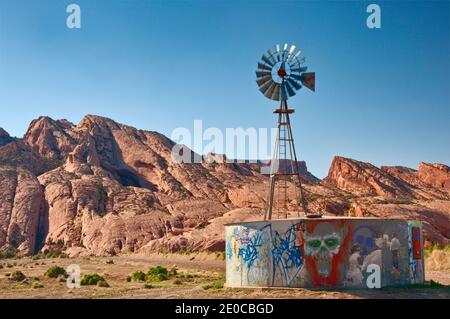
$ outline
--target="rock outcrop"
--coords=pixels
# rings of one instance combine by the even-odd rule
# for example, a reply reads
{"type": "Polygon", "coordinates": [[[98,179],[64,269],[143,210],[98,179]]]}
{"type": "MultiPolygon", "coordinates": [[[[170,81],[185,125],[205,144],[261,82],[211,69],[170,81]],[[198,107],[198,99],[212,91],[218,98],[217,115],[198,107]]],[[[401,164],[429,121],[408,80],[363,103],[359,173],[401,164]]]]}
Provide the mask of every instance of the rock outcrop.
{"type": "MultiPolygon", "coordinates": [[[[65,120],[53,120],[45,116],[33,121],[23,139],[12,138],[0,129],[0,249],[13,247],[23,254],[56,250],[76,254],[110,255],[135,252],[168,251],[223,250],[224,242],[222,225],[226,222],[261,218],[265,205],[269,178],[261,173],[262,163],[228,161],[224,155],[212,154],[205,155],[201,163],[179,163],[172,158],[172,150],[176,143],[156,132],[144,131],[98,116],[87,115],[77,126],[65,120]]],[[[421,164],[418,172],[411,169],[398,167],[384,167],[380,169],[370,164],[337,156],[333,161],[328,177],[321,181],[308,172],[305,162],[297,162],[310,211],[337,215],[399,217],[424,220],[428,240],[449,244],[450,198],[448,187],[448,167],[435,164],[421,164]]],[[[296,217],[301,205],[293,183],[288,183],[287,191],[291,200],[288,204],[289,216],[296,217]]],[[[191,150],[184,149],[190,157],[202,158],[191,150]]]]}
{"type": "Polygon", "coordinates": [[[327,177],[323,181],[324,185],[336,187],[343,190],[360,194],[376,195],[388,197],[414,197],[414,194],[408,184],[369,163],[366,163],[338,156],[336,156],[333,160],[327,177]]]}
{"type": "Polygon", "coordinates": [[[438,164],[420,163],[419,165],[418,178],[424,183],[432,187],[450,189],[450,168],[443,164],[438,164]]]}

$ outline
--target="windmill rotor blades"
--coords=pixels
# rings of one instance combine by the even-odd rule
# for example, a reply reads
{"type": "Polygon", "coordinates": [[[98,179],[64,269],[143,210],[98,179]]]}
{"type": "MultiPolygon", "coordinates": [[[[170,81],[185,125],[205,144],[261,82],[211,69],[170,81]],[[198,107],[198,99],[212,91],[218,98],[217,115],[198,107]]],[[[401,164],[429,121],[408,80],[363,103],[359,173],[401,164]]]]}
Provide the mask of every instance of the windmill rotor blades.
{"type": "Polygon", "coordinates": [[[291,68],[292,73],[293,72],[296,72],[301,73],[306,72],[307,68],[307,66],[303,66],[305,67],[291,68]]]}
{"type": "Polygon", "coordinates": [[[272,80],[272,77],[270,76],[265,76],[267,77],[260,78],[260,79],[256,81],[259,87],[260,86],[261,86],[268,81],[272,80]]]}
{"type": "Polygon", "coordinates": [[[267,71],[257,71],[256,74],[258,78],[263,77],[270,75],[271,75],[271,72],[267,71]]]}
{"type": "Polygon", "coordinates": [[[304,78],[300,75],[292,74],[290,76],[295,79],[299,81],[302,81],[303,79],[304,78]]]}
{"type": "Polygon", "coordinates": [[[299,90],[301,87],[301,85],[292,79],[290,77],[287,81],[289,84],[295,88],[295,90],[299,90]]]}
{"type": "Polygon", "coordinates": [[[264,55],[263,54],[261,59],[265,62],[272,67],[273,67],[275,63],[274,63],[268,58],[264,55]]]}
{"type": "Polygon", "coordinates": [[[285,81],[287,82],[284,82],[288,96],[290,97],[295,95],[296,94],[294,90],[293,91],[291,84],[290,86],[289,82],[285,81]]]}
{"type": "Polygon", "coordinates": [[[264,94],[265,94],[271,85],[275,83],[271,81],[270,81],[268,82],[262,86],[260,87],[260,91],[264,94]]]}
{"type": "Polygon", "coordinates": [[[280,85],[277,85],[274,91],[272,98],[274,100],[279,101],[280,97],[280,85]]]}
{"type": "Polygon", "coordinates": [[[273,93],[276,87],[277,85],[278,87],[278,84],[274,82],[272,82],[269,89],[265,95],[266,97],[271,98],[272,98],[273,93]]]}
{"type": "Polygon", "coordinates": [[[278,101],[284,101],[293,96],[304,86],[315,92],[315,72],[306,72],[308,68],[304,64],[305,58],[301,56],[302,51],[294,45],[290,45],[286,43],[276,45],[268,50],[262,55],[261,60],[257,63],[256,80],[259,89],[267,98],[278,101]]]}
{"type": "Polygon", "coordinates": [[[271,71],[272,69],[273,68],[265,64],[258,62],[258,69],[271,71]]]}

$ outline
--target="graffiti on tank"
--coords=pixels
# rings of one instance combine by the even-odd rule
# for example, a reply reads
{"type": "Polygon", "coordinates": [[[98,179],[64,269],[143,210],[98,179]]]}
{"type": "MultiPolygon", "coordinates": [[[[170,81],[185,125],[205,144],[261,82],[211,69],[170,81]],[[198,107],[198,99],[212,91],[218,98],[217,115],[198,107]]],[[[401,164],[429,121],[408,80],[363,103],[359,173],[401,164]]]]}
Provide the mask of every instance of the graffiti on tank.
{"type": "Polygon", "coordinates": [[[377,235],[381,233],[370,226],[363,225],[356,228],[353,235],[352,245],[350,249],[347,270],[345,278],[345,285],[354,287],[361,286],[367,273],[367,267],[372,264],[378,265],[386,270],[392,280],[396,280],[400,278],[401,274],[401,270],[399,264],[400,252],[401,244],[395,231],[390,238],[389,234],[377,235]]]}
{"type": "Polygon", "coordinates": [[[344,258],[351,240],[352,230],[352,225],[340,222],[324,221],[319,222],[310,223],[303,232],[300,232],[304,253],[305,263],[311,276],[313,286],[336,286],[340,281],[340,269],[343,265],[344,258]]]}
{"type": "Polygon", "coordinates": [[[377,231],[373,227],[366,225],[362,225],[355,228],[352,242],[353,246],[358,247],[359,249],[359,254],[362,256],[366,256],[370,254],[374,250],[378,248],[375,243],[375,239],[379,236],[377,236],[377,231]]]}
{"type": "Polygon", "coordinates": [[[293,279],[295,279],[303,266],[303,262],[300,244],[297,238],[296,231],[297,225],[292,225],[285,233],[280,235],[278,231],[274,232],[272,243],[272,251],[274,266],[273,280],[275,280],[276,272],[277,270],[281,272],[285,285],[289,285],[293,279]]]}
{"type": "Polygon", "coordinates": [[[258,249],[263,245],[262,238],[261,234],[258,231],[254,236],[250,237],[246,243],[242,245],[243,246],[239,249],[239,253],[238,255],[242,257],[243,261],[246,263],[248,268],[251,268],[254,262],[258,257],[259,253],[258,249]]]}
{"type": "Polygon", "coordinates": [[[409,267],[409,275],[411,283],[421,283],[423,280],[423,262],[421,254],[421,231],[420,233],[421,225],[419,222],[408,222],[408,245],[409,267]]]}

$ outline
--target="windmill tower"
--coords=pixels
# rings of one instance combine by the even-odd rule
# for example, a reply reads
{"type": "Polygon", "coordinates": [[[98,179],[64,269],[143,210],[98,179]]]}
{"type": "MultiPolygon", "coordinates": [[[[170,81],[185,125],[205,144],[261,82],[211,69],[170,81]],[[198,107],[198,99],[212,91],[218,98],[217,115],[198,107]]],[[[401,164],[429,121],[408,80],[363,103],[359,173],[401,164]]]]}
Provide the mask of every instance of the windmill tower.
{"type": "Polygon", "coordinates": [[[257,82],[259,89],[267,98],[280,102],[279,106],[274,112],[278,117],[278,129],[273,158],[271,162],[269,190],[264,220],[271,220],[273,211],[276,206],[279,219],[283,212],[286,219],[288,215],[288,205],[289,185],[294,185],[296,200],[307,217],[320,217],[309,212],[302,185],[290,120],[290,114],[294,113],[294,109],[288,108],[287,99],[295,95],[302,85],[315,92],[315,72],[306,72],[307,68],[304,64],[305,58],[300,56],[302,50],[295,51],[295,45],[284,44],[284,46],[276,45],[274,49],[269,49],[262,57],[256,72],[257,82]]]}

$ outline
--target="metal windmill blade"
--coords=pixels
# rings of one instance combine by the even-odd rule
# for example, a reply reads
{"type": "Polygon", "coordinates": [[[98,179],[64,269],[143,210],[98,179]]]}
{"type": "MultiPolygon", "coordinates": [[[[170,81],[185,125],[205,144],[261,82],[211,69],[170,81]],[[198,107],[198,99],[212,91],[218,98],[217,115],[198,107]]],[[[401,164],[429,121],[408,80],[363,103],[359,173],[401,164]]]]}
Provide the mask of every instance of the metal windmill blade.
{"type": "Polygon", "coordinates": [[[315,90],[315,72],[306,73],[308,67],[304,64],[305,58],[301,56],[302,51],[299,49],[297,50],[295,45],[290,45],[286,43],[282,45],[278,44],[273,48],[269,49],[261,58],[257,65],[256,80],[260,91],[268,98],[277,101],[284,101],[293,96],[304,86],[313,91],[315,90]]]}
{"type": "Polygon", "coordinates": [[[264,94],[266,93],[269,88],[274,82],[272,81],[268,81],[268,82],[260,87],[260,91],[264,94]]]}
{"type": "Polygon", "coordinates": [[[285,83],[284,81],[284,85],[285,85],[288,96],[289,97],[291,97],[295,95],[296,94],[292,87],[287,80],[285,83]]]}
{"type": "Polygon", "coordinates": [[[268,76],[261,78],[256,81],[258,85],[258,86],[262,87],[261,86],[268,81],[271,81],[272,79],[272,77],[271,76],[268,76]]]}
{"type": "Polygon", "coordinates": [[[279,85],[278,84],[274,82],[272,82],[269,89],[265,95],[266,97],[271,98],[272,98],[275,88],[279,85]]]}
{"type": "Polygon", "coordinates": [[[296,89],[294,90],[299,90],[301,87],[302,86],[291,78],[289,78],[288,80],[287,78],[287,83],[288,83],[296,89]]]}

